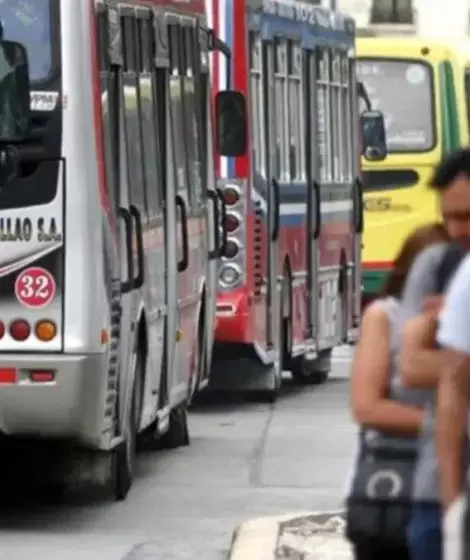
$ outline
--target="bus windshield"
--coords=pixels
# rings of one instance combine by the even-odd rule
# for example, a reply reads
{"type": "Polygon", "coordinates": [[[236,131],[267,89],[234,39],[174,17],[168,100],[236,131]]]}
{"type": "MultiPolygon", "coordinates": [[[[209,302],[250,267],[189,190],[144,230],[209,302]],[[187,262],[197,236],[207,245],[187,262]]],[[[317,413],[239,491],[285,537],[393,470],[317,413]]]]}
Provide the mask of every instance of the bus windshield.
{"type": "Polygon", "coordinates": [[[4,39],[19,42],[27,49],[29,66],[30,79],[33,83],[47,80],[51,73],[52,67],[52,57],[50,19],[50,0],[0,0],[0,19],[3,25],[4,39]]]}
{"type": "Polygon", "coordinates": [[[358,79],[363,82],[369,96],[372,105],[372,109],[379,110],[384,114],[387,134],[387,147],[389,153],[405,153],[426,152],[431,150],[435,144],[432,77],[432,70],[427,64],[414,61],[385,59],[368,59],[362,58],[357,61],[357,69],[358,79]]]}

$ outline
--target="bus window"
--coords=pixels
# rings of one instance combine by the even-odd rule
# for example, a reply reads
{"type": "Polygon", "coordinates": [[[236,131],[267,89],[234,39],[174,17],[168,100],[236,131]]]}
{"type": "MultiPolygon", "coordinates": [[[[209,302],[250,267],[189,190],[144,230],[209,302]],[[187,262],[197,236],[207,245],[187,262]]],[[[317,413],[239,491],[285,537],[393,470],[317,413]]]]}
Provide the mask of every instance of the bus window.
{"type": "Polygon", "coordinates": [[[266,178],[266,157],[264,137],[263,116],[264,118],[262,83],[262,67],[261,44],[259,36],[253,32],[250,32],[249,52],[250,58],[251,118],[252,141],[254,169],[264,177],[266,178]]]}
{"type": "Polygon", "coordinates": [[[189,200],[192,207],[197,208],[201,207],[204,203],[203,189],[201,172],[203,168],[201,139],[199,135],[198,119],[197,114],[199,103],[200,89],[195,90],[200,81],[195,79],[195,73],[200,68],[195,68],[194,59],[195,53],[199,58],[201,54],[200,43],[195,38],[196,27],[187,25],[181,28],[184,48],[183,53],[183,110],[184,132],[187,143],[187,148],[189,179],[188,185],[189,193],[189,200]]]}
{"type": "Polygon", "coordinates": [[[288,87],[289,127],[289,171],[291,180],[305,180],[306,175],[305,170],[305,140],[304,125],[302,117],[303,113],[302,67],[301,60],[301,46],[289,40],[288,47],[287,76],[288,87]]]}
{"type": "Polygon", "coordinates": [[[187,168],[187,158],[186,154],[187,146],[186,137],[184,127],[183,102],[184,80],[183,52],[182,31],[180,26],[176,24],[169,24],[169,30],[170,52],[170,99],[171,127],[174,135],[174,155],[176,171],[176,186],[177,194],[185,194],[189,200],[187,168]]]}
{"type": "Polygon", "coordinates": [[[208,167],[213,165],[212,158],[208,160],[209,150],[208,136],[211,132],[209,128],[208,117],[208,103],[210,103],[209,76],[209,60],[207,46],[207,40],[204,32],[199,27],[195,28],[191,38],[194,48],[190,48],[190,54],[195,81],[195,106],[199,140],[198,144],[200,167],[199,165],[201,184],[202,188],[201,193],[202,199],[206,198],[206,190],[209,178],[208,167]]]}
{"type": "Polygon", "coordinates": [[[124,96],[126,145],[128,180],[130,192],[130,202],[138,207],[141,212],[146,210],[145,189],[145,177],[141,139],[140,114],[140,102],[138,89],[140,85],[138,77],[140,73],[139,62],[139,44],[137,40],[137,23],[134,15],[121,16],[121,26],[123,43],[124,65],[124,96]]]}
{"type": "Polygon", "coordinates": [[[112,208],[116,212],[119,205],[119,104],[120,97],[118,73],[110,71],[109,50],[109,13],[107,9],[99,13],[97,25],[99,56],[102,111],[103,139],[107,188],[111,199],[112,208]]]}
{"type": "Polygon", "coordinates": [[[385,117],[387,132],[387,152],[392,153],[415,153],[431,151],[435,144],[435,127],[433,103],[433,79],[431,66],[424,62],[395,59],[380,60],[361,58],[356,64],[358,75],[358,79],[362,81],[370,96],[372,109],[382,111],[385,117]]]}
{"type": "Polygon", "coordinates": [[[288,158],[290,142],[286,128],[288,106],[287,93],[287,41],[275,38],[274,45],[274,87],[275,115],[273,120],[271,121],[275,131],[275,139],[276,147],[273,174],[276,177],[284,180],[288,180],[288,158]]]}
{"type": "Polygon", "coordinates": [[[329,85],[330,81],[329,70],[329,51],[325,48],[318,48],[316,61],[317,63],[316,73],[317,81],[317,127],[320,180],[322,183],[331,181],[332,177],[331,152],[331,124],[330,89],[329,85]]]}
{"type": "Polygon", "coordinates": [[[332,51],[330,59],[330,75],[331,79],[330,83],[332,116],[331,120],[332,134],[333,182],[342,182],[342,164],[343,160],[342,147],[341,143],[344,136],[344,124],[342,119],[341,104],[341,60],[339,51],[332,51]]]}
{"type": "Polygon", "coordinates": [[[146,196],[150,221],[161,213],[161,202],[159,188],[161,181],[161,164],[159,156],[159,148],[157,144],[158,130],[164,124],[157,121],[155,112],[157,91],[154,81],[154,48],[153,27],[150,10],[147,18],[140,17],[137,21],[140,50],[141,70],[139,75],[142,121],[144,164],[145,162],[146,196]]]}
{"type": "Polygon", "coordinates": [[[19,42],[24,45],[27,50],[31,82],[44,82],[51,76],[53,69],[53,50],[54,41],[51,28],[51,14],[55,2],[50,0],[34,0],[34,2],[26,2],[19,0],[2,0],[0,3],[2,24],[4,32],[4,39],[19,42]]]}
{"type": "Polygon", "coordinates": [[[350,184],[353,180],[353,165],[354,167],[353,153],[350,139],[353,138],[354,130],[352,118],[356,114],[351,112],[350,107],[351,78],[353,77],[350,71],[350,59],[347,52],[343,52],[341,59],[341,74],[340,78],[341,86],[341,106],[342,124],[344,133],[340,136],[342,144],[343,161],[342,174],[345,182],[350,184]]]}

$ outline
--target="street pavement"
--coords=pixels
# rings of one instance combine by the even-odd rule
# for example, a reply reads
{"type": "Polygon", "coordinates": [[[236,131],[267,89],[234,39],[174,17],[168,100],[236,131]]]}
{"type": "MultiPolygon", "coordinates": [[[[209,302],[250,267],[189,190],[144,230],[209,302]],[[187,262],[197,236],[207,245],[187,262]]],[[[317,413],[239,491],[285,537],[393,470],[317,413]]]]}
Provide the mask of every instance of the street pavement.
{"type": "MultiPolygon", "coordinates": [[[[348,411],[348,384],[350,348],[337,351],[331,380],[323,386],[298,388],[286,381],[282,396],[275,405],[247,402],[237,399],[206,403],[190,415],[192,443],[189,448],[142,454],[139,459],[137,478],[126,503],[94,500],[78,503],[72,500],[62,505],[24,504],[20,508],[0,507],[0,560],[96,560],[226,560],[234,530],[242,521],[289,512],[334,511],[341,509],[344,480],[354,453],[356,433],[348,411]]],[[[284,535],[287,543],[293,526],[288,524],[284,535]]]]}

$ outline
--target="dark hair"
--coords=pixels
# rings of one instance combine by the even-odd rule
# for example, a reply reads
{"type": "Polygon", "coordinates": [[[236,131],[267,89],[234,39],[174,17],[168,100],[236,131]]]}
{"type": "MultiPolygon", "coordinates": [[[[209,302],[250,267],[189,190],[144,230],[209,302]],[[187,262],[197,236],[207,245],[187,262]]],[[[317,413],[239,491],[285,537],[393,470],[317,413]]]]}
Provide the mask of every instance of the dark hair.
{"type": "Polygon", "coordinates": [[[443,191],[447,189],[450,184],[460,175],[467,176],[470,180],[470,148],[465,148],[453,151],[446,155],[437,166],[434,171],[430,184],[431,187],[439,191],[443,191]]]}
{"type": "Polygon", "coordinates": [[[443,224],[439,223],[433,223],[416,229],[416,230],[407,237],[399,253],[393,263],[392,269],[385,281],[382,291],[382,296],[386,297],[391,296],[399,298],[401,297],[405,282],[410,269],[417,255],[427,247],[440,242],[449,242],[448,234],[443,224]]]}
{"type": "Polygon", "coordinates": [[[436,274],[436,293],[440,294],[444,293],[457,270],[462,260],[467,253],[465,249],[460,244],[452,243],[447,248],[439,264],[436,274]]]}

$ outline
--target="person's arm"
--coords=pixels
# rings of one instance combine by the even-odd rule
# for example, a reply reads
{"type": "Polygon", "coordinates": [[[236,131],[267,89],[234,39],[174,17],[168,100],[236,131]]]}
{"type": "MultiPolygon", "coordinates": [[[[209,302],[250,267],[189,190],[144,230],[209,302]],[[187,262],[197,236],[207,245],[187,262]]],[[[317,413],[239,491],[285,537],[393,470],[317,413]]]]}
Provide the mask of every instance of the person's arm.
{"type": "Polygon", "coordinates": [[[443,503],[447,508],[464,489],[465,457],[468,412],[470,396],[469,386],[470,382],[470,257],[466,257],[451,283],[439,321],[437,336],[437,342],[448,350],[448,362],[443,370],[438,392],[436,435],[436,447],[440,473],[440,484],[443,503]]]}
{"type": "Polygon", "coordinates": [[[436,448],[440,475],[441,497],[445,510],[460,495],[464,487],[464,472],[467,423],[470,394],[470,356],[465,356],[456,352],[451,357],[448,364],[442,372],[438,388],[438,394],[436,418],[436,448]]]}
{"type": "Polygon", "coordinates": [[[437,323],[435,313],[423,313],[407,321],[403,330],[403,338],[400,362],[402,381],[405,387],[412,388],[424,388],[435,389],[438,385],[440,374],[448,359],[447,352],[435,348],[435,338],[437,323]]]}
{"type": "Polygon", "coordinates": [[[390,380],[389,367],[389,323],[386,314],[376,305],[372,304],[365,312],[362,320],[360,337],[353,361],[352,372],[351,397],[351,407],[354,418],[358,424],[366,428],[372,428],[396,434],[413,435],[418,434],[423,417],[423,411],[419,408],[403,404],[388,398],[390,380]]]}
{"type": "Polygon", "coordinates": [[[434,369],[428,379],[423,380],[422,377],[431,361],[434,368],[433,354],[423,355],[422,350],[431,351],[433,346],[436,324],[434,320],[429,323],[422,317],[424,302],[436,292],[435,276],[443,255],[445,254],[446,244],[437,244],[422,251],[415,260],[408,274],[401,299],[402,319],[404,326],[404,335],[402,339],[402,348],[400,366],[404,385],[408,387],[419,387],[432,385],[432,381],[435,381],[434,369]]]}

